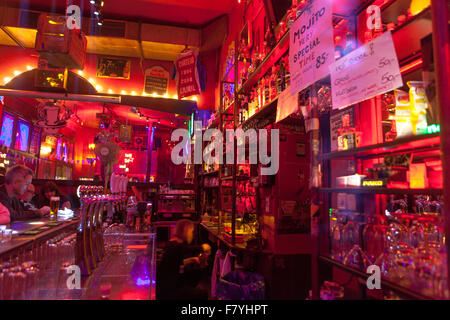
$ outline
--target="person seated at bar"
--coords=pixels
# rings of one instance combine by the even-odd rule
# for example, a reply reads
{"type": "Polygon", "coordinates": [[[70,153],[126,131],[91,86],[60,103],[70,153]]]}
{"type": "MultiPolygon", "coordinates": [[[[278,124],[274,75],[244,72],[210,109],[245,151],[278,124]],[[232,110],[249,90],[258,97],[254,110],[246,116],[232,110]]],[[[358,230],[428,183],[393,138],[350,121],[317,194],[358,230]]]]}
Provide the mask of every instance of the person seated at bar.
{"type": "Polygon", "coordinates": [[[176,224],[173,238],[168,243],[164,251],[161,262],[159,264],[156,273],[156,300],[208,300],[208,291],[198,288],[198,284],[200,280],[203,269],[206,265],[208,258],[211,253],[211,248],[207,243],[200,246],[192,245],[194,234],[194,225],[192,221],[185,219],[181,219],[176,224]]]}
{"type": "Polygon", "coordinates": [[[10,215],[9,211],[4,205],[0,204],[0,225],[10,224],[10,215]]]}
{"type": "Polygon", "coordinates": [[[38,207],[50,206],[50,201],[51,197],[59,197],[60,200],[59,205],[60,203],[59,208],[64,210],[66,208],[71,209],[71,204],[69,199],[62,193],[60,191],[56,184],[53,182],[46,182],[41,191],[40,195],[38,196],[37,203],[38,207]]]}
{"type": "Polygon", "coordinates": [[[36,196],[35,187],[33,184],[29,184],[26,191],[25,192],[20,199],[22,205],[25,210],[30,210],[35,211],[33,210],[38,210],[40,211],[42,215],[46,215],[50,213],[50,207],[46,206],[41,207],[43,208],[38,209],[36,206],[37,197],[36,196]]]}
{"type": "Polygon", "coordinates": [[[33,175],[33,171],[27,167],[22,165],[15,165],[8,169],[5,175],[5,184],[0,187],[0,202],[9,210],[11,222],[18,220],[26,220],[30,219],[41,218],[43,214],[38,210],[25,210],[19,199],[25,192],[32,181],[33,175]]]}

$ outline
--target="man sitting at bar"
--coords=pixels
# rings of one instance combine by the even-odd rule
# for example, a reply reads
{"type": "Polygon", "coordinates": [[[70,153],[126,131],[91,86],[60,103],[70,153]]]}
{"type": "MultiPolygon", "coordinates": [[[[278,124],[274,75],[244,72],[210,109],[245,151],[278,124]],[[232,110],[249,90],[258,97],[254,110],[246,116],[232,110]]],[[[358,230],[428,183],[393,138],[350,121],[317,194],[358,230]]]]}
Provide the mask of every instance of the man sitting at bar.
{"type": "Polygon", "coordinates": [[[206,266],[206,262],[211,252],[211,248],[207,243],[200,246],[192,245],[194,233],[194,225],[192,221],[186,219],[182,219],[177,222],[173,237],[166,247],[161,261],[158,266],[156,273],[157,277],[156,282],[156,300],[208,300],[208,292],[197,287],[202,274],[202,268],[206,266]]]}
{"type": "Polygon", "coordinates": [[[19,220],[28,220],[42,217],[40,210],[25,210],[20,202],[19,197],[23,195],[27,189],[28,185],[30,185],[33,177],[33,171],[25,166],[21,165],[16,165],[10,168],[9,168],[5,175],[5,184],[0,187],[0,202],[9,210],[10,214],[11,222],[19,220]]]}
{"type": "Polygon", "coordinates": [[[38,210],[40,211],[42,215],[45,215],[50,213],[50,207],[48,206],[42,206],[41,210],[36,207],[36,202],[38,201],[33,201],[37,198],[35,190],[35,186],[33,184],[29,184],[26,191],[22,196],[20,199],[22,205],[25,211],[34,211],[38,210]]]}

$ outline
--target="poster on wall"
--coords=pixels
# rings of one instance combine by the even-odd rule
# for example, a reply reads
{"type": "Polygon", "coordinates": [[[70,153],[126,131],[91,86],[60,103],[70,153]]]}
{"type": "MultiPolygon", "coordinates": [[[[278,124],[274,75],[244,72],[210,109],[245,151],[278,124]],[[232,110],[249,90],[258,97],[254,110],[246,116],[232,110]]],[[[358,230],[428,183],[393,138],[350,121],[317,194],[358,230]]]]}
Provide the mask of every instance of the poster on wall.
{"type": "Polygon", "coordinates": [[[401,87],[403,83],[398,61],[391,33],[387,32],[382,35],[338,60],[330,66],[332,93],[332,104],[334,109],[345,107],[395,89],[401,87]]]}
{"type": "Polygon", "coordinates": [[[164,95],[168,93],[169,77],[169,72],[163,68],[159,66],[155,66],[145,70],[145,93],[151,94],[155,93],[158,95],[164,95]]]}
{"type": "Polygon", "coordinates": [[[197,68],[198,52],[191,50],[181,53],[175,62],[175,65],[178,77],[178,98],[180,99],[194,95],[200,94],[200,84],[198,70],[197,68]]]}
{"type": "Polygon", "coordinates": [[[131,61],[127,59],[116,58],[106,57],[98,57],[97,62],[97,69],[96,76],[102,78],[128,79],[130,78],[131,61]]]}
{"type": "Polygon", "coordinates": [[[334,62],[334,46],[332,16],[332,0],[317,0],[303,12],[303,14],[291,25],[290,36],[289,64],[291,73],[291,92],[296,93],[300,91],[329,74],[329,65],[334,62]]]}

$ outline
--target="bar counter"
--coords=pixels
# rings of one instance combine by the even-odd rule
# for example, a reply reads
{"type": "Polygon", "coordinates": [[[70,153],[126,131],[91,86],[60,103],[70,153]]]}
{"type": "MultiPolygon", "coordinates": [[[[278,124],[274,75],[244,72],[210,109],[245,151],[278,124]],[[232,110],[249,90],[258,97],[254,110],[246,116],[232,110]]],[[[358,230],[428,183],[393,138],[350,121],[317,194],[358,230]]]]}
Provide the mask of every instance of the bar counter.
{"type": "Polygon", "coordinates": [[[68,220],[54,221],[47,219],[36,219],[25,221],[17,221],[10,224],[10,227],[13,231],[12,241],[5,243],[0,243],[0,256],[11,253],[14,251],[23,247],[31,246],[35,242],[44,240],[44,239],[53,237],[59,233],[75,228],[79,221],[79,217],[75,217],[68,220]],[[49,229],[34,235],[28,235],[24,233],[42,228],[47,226],[49,229]],[[57,226],[52,226],[50,225],[55,222],[62,223],[57,226]]]}

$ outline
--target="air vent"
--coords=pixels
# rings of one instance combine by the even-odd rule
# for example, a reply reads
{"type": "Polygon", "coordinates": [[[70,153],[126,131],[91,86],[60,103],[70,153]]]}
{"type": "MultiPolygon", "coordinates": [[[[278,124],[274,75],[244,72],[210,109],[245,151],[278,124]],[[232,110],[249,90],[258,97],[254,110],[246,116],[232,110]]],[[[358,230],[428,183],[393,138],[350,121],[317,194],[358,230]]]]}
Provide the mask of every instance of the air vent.
{"type": "Polygon", "coordinates": [[[40,12],[36,12],[25,10],[21,10],[20,15],[20,21],[19,26],[23,28],[26,28],[37,29],[39,17],[41,13],[40,12]]]}
{"type": "Polygon", "coordinates": [[[126,34],[126,23],[124,22],[110,21],[107,20],[103,21],[103,25],[102,26],[98,26],[96,20],[94,20],[94,28],[93,35],[99,36],[124,38],[126,34]]]}

